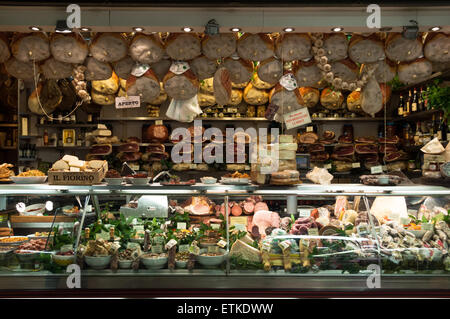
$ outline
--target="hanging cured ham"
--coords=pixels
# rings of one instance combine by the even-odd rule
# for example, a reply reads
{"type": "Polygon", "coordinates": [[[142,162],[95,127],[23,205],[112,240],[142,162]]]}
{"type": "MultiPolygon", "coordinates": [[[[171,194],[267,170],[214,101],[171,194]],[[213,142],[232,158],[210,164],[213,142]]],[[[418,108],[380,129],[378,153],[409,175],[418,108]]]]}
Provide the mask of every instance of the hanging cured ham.
{"type": "Polygon", "coordinates": [[[22,62],[38,62],[46,59],[50,57],[50,53],[49,40],[47,36],[43,33],[22,33],[20,34],[16,34],[13,38],[11,46],[11,51],[14,57],[18,60],[22,62]]]}
{"type": "Polygon", "coordinates": [[[321,71],[314,60],[306,62],[300,62],[298,66],[295,71],[296,80],[299,87],[314,87],[319,88],[320,86],[319,82],[321,81],[322,77],[321,71]]]}
{"type": "Polygon", "coordinates": [[[86,58],[89,52],[88,46],[85,40],[77,32],[73,32],[68,34],[53,33],[50,40],[50,50],[53,57],[58,61],[68,63],[78,64],[82,64],[86,58]]]}
{"type": "Polygon", "coordinates": [[[121,78],[123,79],[127,79],[131,74],[131,72],[136,63],[130,56],[126,56],[126,57],[114,63],[113,64],[114,68],[114,72],[121,78]]]}
{"type": "MultiPolygon", "coordinates": [[[[12,76],[18,79],[27,80],[32,80],[33,78],[34,71],[32,62],[22,62],[13,57],[12,57],[7,61],[5,63],[5,67],[8,73],[12,76]]],[[[38,68],[39,67],[35,66],[36,70],[36,74],[38,72],[38,68]]]]}
{"type": "Polygon", "coordinates": [[[197,35],[191,34],[174,33],[170,34],[166,41],[166,52],[172,60],[186,61],[191,60],[201,55],[201,47],[200,40],[197,35]]]}
{"type": "Polygon", "coordinates": [[[105,80],[109,79],[112,75],[113,70],[112,69],[111,65],[108,63],[101,62],[96,59],[92,57],[88,57],[85,62],[86,67],[85,76],[86,80],[90,81],[97,80],[105,80]]]}
{"type": "Polygon", "coordinates": [[[274,44],[272,39],[266,34],[259,33],[255,34],[246,33],[238,39],[237,46],[237,52],[241,58],[245,60],[256,61],[263,61],[273,56],[274,54],[274,44]]]}
{"type": "Polygon", "coordinates": [[[127,95],[132,96],[140,96],[140,100],[144,102],[150,102],[156,99],[160,94],[160,84],[156,76],[150,68],[144,75],[140,77],[136,77],[132,75],[127,79],[127,85],[126,92],[127,90],[127,95]]]}
{"type": "Polygon", "coordinates": [[[232,90],[231,84],[230,75],[227,69],[222,67],[218,69],[214,76],[213,86],[214,88],[214,94],[215,100],[218,104],[223,106],[228,104],[231,98],[231,94],[232,90]]]}
{"type": "Polygon", "coordinates": [[[348,44],[347,36],[343,33],[329,33],[324,35],[323,42],[323,49],[325,50],[325,54],[328,59],[328,62],[332,62],[340,60],[347,58],[348,44]]]}
{"type": "Polygon", "coordinates": [[[407,39],[403,37],[401,33],[390,33],[386,40],[385,47],[385,51],[387,58],[393,61],[398,62],[405,62],[412,61],[418,58],[422,55],[422,46],[421,36],[419,35],[414,39],[407,39]]]}
{"type": "Polygon", "coordinates": [[[361,35],[353,35],[349,43],[348,53],[350,58],[357,63],[373,63],[381,60],[385,58],[384,45],[383,41],[379,39],[378,34],[372,34],[371,36],[365,37],[361,35]]]}
{"type": "Polygon", "coordinates": [[[420,82],[424,80],[431,75],[432,71],[432,63],[424,58],[420,58],[416,60],[411,62],[403,62],[398,65],[398,73],[399,81],[406,84],[412,84],[420,82]]]}
{"type": "Polygon", "coordinates": [[[276,84],[279,80],[283,74],[283,65],[281,61],[273,57],[261,62],[258,66],[257,72],[258,76],[261,80],[270,84],[276,84]]]}
{"type": "Polygon", "coordinates": [[[46,79],[60,79],[67,78],[71,76],[72,76],[73,66],[72,64],[58,61],[57,60],[53,58],[49,58],[42,63],[40,67],[42,72],[42,73],[46,79]]]}
{"type": "Polygon", "coordinates": [[[10,57],[10,52],[8,44],[8,40],[5,34],[1,33],[0,34],[0,63],[3,63],[7,61],[10,57]]]}
{"type": "Polygon", "coordinates": [[[352,60],[348,59],[343,59],[345,60],[341,60],[331,63],[331,66],[335,77],[338,77],[342,79],[342,81],[347,82],[353,82],[357,80],[359,71],[357,65],[352,60]]]}
{"type": "Polygon", "coordinates": [[[368,81],[366,85],[362,90],[361,97],[361,107],[364,112],[373,116],[383,108],[383,98],[380,86],[377,82],[373,76],[368,81]]]}
{"type": "Polygon", "coordinates": [[[155,63],[159,61],[163,58],[165,51],[162,43],[159,37],[153,34],[149,35],[138,33],[133,38],[130,45],[129,49],[129,53],[132,59],[138,62],[148,64],[155,63]]]}
{"type": "Polygon", "coordinates": [[[201,56],[196,58],[189,62],[190,67],[193,72],[200,82],[201,81],[205,79],[213,77],[216,71],[217,67],[216,61],[208,59],[208,58],[204,56],[201,56]]]}
{"type": "Polygon", "coordinates": [[[308,34],[304,33],[285,33],[278,37],[275,44],[276,46],[276,54],[281,60],[289,62],[296,60],[303,60],[312,58],[311,50],[312,44],[311,39],[308,34]]]}
{"type": "Polygon", "coordinates": [[[90,46],[90,52],[93,57],[97,60],[101,62],[115,62],[120,60],[124,58],[128,53],[128,46],[127,42],[123,36],[119,33],[98,33],[92,40],[90,46]]]}
{"type": "Polygon", "coordinates": [[[201,43],[202,47],[202,51],[205,56],[210,59],[214,60],[226,58],[232,55],[236,50],[236,45],[237,37],[235,33],[222,33],[218,34],[212,35],[207,35],[203,38],[201,43]]]}
{"type": "Polygon", "coordinates": [[[163,81],[164,85],[164,89],[168,96],[174,99],[179,100],[186,100],[194,97],[198,92],[199,87],[199,83],[195,76],[191,70],[188,70],[180,75],[176,75],[176,74],[170,71],[165,76],[163,81]]]}
{"type": "Polygon", "coordinates": [[[226,58],[223,65],[230,73],[231,81],[236,84],[246,83],[250,81],[253,71],[253,64],[249,61],[238,59],[226,58]]]}
{"type": "Polygon", "coordinates": [[[433,62],[450,62],[450,37],[448,34],[440,33],[429,33],[427,36],[425,41],[424,54],[427,59],[433,62]]]}

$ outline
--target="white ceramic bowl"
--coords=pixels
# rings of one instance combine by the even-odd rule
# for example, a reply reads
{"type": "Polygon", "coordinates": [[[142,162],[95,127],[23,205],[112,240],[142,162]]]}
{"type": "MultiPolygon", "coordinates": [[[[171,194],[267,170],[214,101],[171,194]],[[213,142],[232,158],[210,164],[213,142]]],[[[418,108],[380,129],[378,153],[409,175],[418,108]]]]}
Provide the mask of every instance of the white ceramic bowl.
{"type": "Polygon", "coordinates": [[[168,258],[166,257],[160,257],[156,258],[141,258],[141,260],[144,265],[147,269],[160,269],[164,268],[168,260],[168,258]]]}
{"type": "Polygon", "coordinates": [[[133,260],[119,260],[119,268],[122,269],[130,269],[132,265],[133,260]]]}
{"type": "Polygon", "coordinates": [[[109,265],[111,260],[111,256],[109,255],[107,256],[85,256],[85,260],[87,265],[92,268],[98,270],[104,269],[108,268],[109,265]]]}
{"type": "Polygon", "coordinates": [[[25,177],[15,176],[11,176],[10,178],[14,183],[21,184],[41,184],[46,182],[47,178],[47,176],[33,176],[25,177]]]}
{"type": "Polygon", "coordinates": [[[67,266],[71,264],[75,263],[75,256],[73,255],[62,255],[52,254],[52,261],[56,264],[57,264],[61,266],[67,266]]]}
{"type": "Polygon", "coordinates": [[[35,204],[26,207],[24,212],[20,214],[23,216],[38,216],[38,215],[42,216],[45,212],[45,204],[35,204]]]}
{"type": "Polygon", "coordinates": [[[226,250],[222,249],[218,249],[220,250],[218,251],[222,253],[222,255],[216,256],[201,256],[202,253],[207,253],[208,249],[201,249],[199,254],[196,257],[196,261],[200,264],[205,267],[216,267],[223,263],[226,257],[226,250]]]}
{"type": "Polygon", "coordinates": [[[105,178],[105,180],[108,184],[109,185],[121,185],[123,181],[123,180],[122,176],[121,178],[105,178]]]}
{"type": "Polygon", "coordinates": [[[148,178],[132,178],[131,180],[133,185],[147,185],[150,180],[150,178],[146,177],[148,178]]]}

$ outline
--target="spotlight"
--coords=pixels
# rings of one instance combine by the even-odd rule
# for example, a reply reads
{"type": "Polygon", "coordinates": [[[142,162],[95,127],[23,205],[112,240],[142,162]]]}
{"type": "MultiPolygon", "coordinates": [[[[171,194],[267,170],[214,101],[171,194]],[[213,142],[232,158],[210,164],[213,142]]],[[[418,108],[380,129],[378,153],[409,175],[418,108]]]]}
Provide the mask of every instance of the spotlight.
{"type": "Polygon", "coordinates": [[[287,27],[282,30],[285,32],[290,32],[294,31],[294,28],[290,27],[287,27]]]}
{"type": "Polygon", "coordinates": [[[83,27],[79,29],[84,32],[88,32],[92,30],[91,29],[87,27],[83,27]]]}
{"type": "Polygon", "coordinates": [[[430,31],[436,31],[434,32],[441,30],[441,27],[437,26],[433,26],[435,27],[430,28],[430,31]]]}
{"type": "Polygon", "coordinates": [[[240,32],[241,30],[241,28],[235,27],[234,27],[230,29],[230,31],[235,32],[240,32]]]}
{"type": "Polygon", "coordinates": [[[341,27],[335,27],[331,29],[333,32],[338,32],[343,31],[343,28],[341,27]]]}
{"type": "Polygon", "coordinates": [[[41,31],[42,29],[38,27],[34,26],[30,26],[29,29],[33,31],[41,31]]]}
{"type": "Polygon", "coordinates": [[[140,27],[135,27],[132,29],[136,32],[140,32],[144,31],[144,28],[140,27]]]}
{"type": "Polygon", "coordinates": [[[189,27],[184,27],[182,30],[185,32],[189,32],[193,31],[193,29],[189,27]]]}

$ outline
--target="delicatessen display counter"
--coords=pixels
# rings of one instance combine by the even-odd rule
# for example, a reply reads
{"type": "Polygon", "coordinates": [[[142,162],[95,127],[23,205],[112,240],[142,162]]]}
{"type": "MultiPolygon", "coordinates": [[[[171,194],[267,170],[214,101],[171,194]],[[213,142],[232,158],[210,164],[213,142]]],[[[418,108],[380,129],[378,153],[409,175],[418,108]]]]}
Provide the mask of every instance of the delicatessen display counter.
{"type": "MultiPolygon", "coordinates": [[[[449,242],[448,214],[450,191],[446,188],[435,186],[410,186],[382,187],[346,184],[336,185],[304,185],[293,187],[271,187],[215,185],[179,186],[166,187],[155,185],[143,187],[130,185],[112,186],[103,185],[89,186],[11,185],[0,186],[2,196],[9,201],[45,202],[50,200],[56,204],[77,203],[77,196],[83,205],[78,213],[73,211],[73,205],[63,206],[62,214],[73,217],[72,222],[57,221],[45,253],[46,234],[39,234],[43,240],[28,238],[22,244],[11,241],[1,241],[1,287],[8,290],[55,289],[67,289],[67,265],[74,263],[81,267],[81,288],[93,289],[249,289],[342,291],[371,291],[369,277],[379,273],[382,289],[425,290],[446,290],[449,286],[450,257],[447,250],[449,242]],[[301,203],[295,215],[286,213],[287,203],[292,196],[301,203]],[[77,241],[77,231],[73,232],[74,223],[84,223],[80,230],[80,240],[75,255],[71,250],[77,241]],[[90,222],[91,210],[101,210],[99,221],[90,222]]],[[[32,228],[48,227],[36,222],[23,222],[11,216],[11,222],[18,242],[32,228]]]]}
{"type": "Polygon", "coordinates": [[[80,9],[80,26],[67,26],[66,13],[60,6],[39,6],[40,14],[35,16],[36,6],[0,5],[0,293],[42,291],[59,293],[70,288],[111,291],[140,290],[234,290],[325,292],[421,291],[450,291],[450,143],[449,116],[450,42],[450,6],[410,7],[382,6],[380,27],[371,26],[364,5],[326,7],[203,7],[98,6],[88,3],[80,9]],[[22,16],[39,18],[26,20],[22,16]]]}

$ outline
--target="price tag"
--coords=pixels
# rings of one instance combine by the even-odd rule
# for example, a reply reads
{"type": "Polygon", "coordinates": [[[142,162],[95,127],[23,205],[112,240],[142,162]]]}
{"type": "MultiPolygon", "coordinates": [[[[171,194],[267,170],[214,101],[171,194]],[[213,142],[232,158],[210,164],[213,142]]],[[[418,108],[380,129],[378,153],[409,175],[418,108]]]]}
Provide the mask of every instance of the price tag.
{"type": "Polygon", "coordinates": [[[383,171],[383,170],[382,166],[375,166],[371,167],[371,174],[375,174],[382,173],[383,171]]]}
{"type": "Polygon", "coordinates": [[[227,244],[226,241],[222,240],[221,240],[217,243],[217,247],[218,246],[222,248],[225,248],[227,244]]]}
{"type": "Polygon", "coordinates": [[[290,247],[291,246],[291,242],[288,240],[284,240],[286,241],[283,241],[279,243],[279,247],[283,250],[284,250],[290,247]]]}
{"type": "Polygon", "coordinates": [[[218,246],[214,245],[215,246],[208,246],[207,251],[209,253],[218,253],[220,248],[218,246]]]}
{"type": "Polygon", "coordinates": [[[402,225],[408,225],[410,222],[410,218],[408,217],[401,217],[400,221],[402,225]]]}
{"type": "Polygon", "coordinates": [[[433,231],[434,226],[433,225],[432,223],[422,223],[421,226],[423,230],[428,231],[433,231]]]}
{"type": "Polygon", "coordinates": [[[115,108],[118,109],[138,108],[140,107],[140,96],[129,96],[125,97],[116,97],[115,100],[115,108]]]}
{"type": "Polygon", "coordinates": [[[310,217],[311,209],[299,209],[299,216],[302,217],[310,217]]]}
{"type": "Polygon", "coordinates": [[[132,249],[132,250],[136,249],[140,249],[140,244],[138,243],[129,242],[128,244],[127,242],[127,249],[132,249]]]}
{"type": "Polygon", "coordinates": [[[308,235],[314,236],[318,236],[319,234],[318,229],[316,228],[309,228],[308,231],[308,235]]]}
{"type": "Polygon", "coordinates": [[[105,232],[103,231],[100,233],[95,234],[96,240],[101,239],[106,240],[106,241],[110,239],[110,235],[109,232],[105,232]]]}
{"type": "Polygon", "coordinates": [[[152,254],[153,253],[159,254],[163,252],[163,246],[161,245],[152,245],[151,250],[152,254]]]}
{"type": "Polygon", "coordinates": [[[356,163],[352,163],[352,168],[360,168],[361,166],[359,162],[354,162],[356,163]]]}
{"type": "Polygon", "coordinates": [[[155,125],[163,125],[163,121],[161,120],[155,120],[155,125]]]}
{"type": "Polygon", "coordinates": [[[315,129],[311,126],[309,126],[306,128],[306,132],[313,132],[314,130],[315,129]]]}
{"type": "Polygon", "coordinates": [[[189,245],[187,244],[183,244],[185,245],[179,245],[178,250],[178,252],[188,252],[189,250],[189,245]]]}
{"type": "Polygon", "coordinates": [[[330,164],[325,164],[324,167],[326,169],[331,169],[332,167],[332,165],[330,164]]]}
{"type": "Polygon", "coordinates": [[[246,231],[246,226],[242,224],[235,224],[234,226],[236,230],[241,231],[246,231]]]}
{"type": "Polygon", "coordinates": [[[246,226],[248,222],[248,218],[244,216],[243,217],[241,216],[237,217],[231,216],[230,219],[230,226],[236,225],[239,224],[244,225],[246,226]]]}
{"type": "Polygon", "coordinates": [[[177,245],[177,241],[173,239],[171,239],[165,246],[166,250],[169,250],[176,245],[177,245]]]}
{"type": "Polygon", "coordinates": [[[177,228],[178,230],[182,230],[186,229],[186,223],[182,222],[184,223],[178,222],[177,224],[177,228]]]}
{"type": "Polygon", "coordinates": [[[214,230],[219,230],[220,228],[220,224],[215,223],[211,223],[211,228],[214,230]]]}
{"type": "Polygon", "coordinates": [[[189,248],[189,252],[194,253],[192,254],[198,255],[200,252],[200,248],[198,246],[192,245],[189,248]]]}
{"type": "Polygon", "coordinates": [[[199,228],[198,227],[194,227],[193,230],[194,232],[198,232],[199,230],[199,228]]]}

